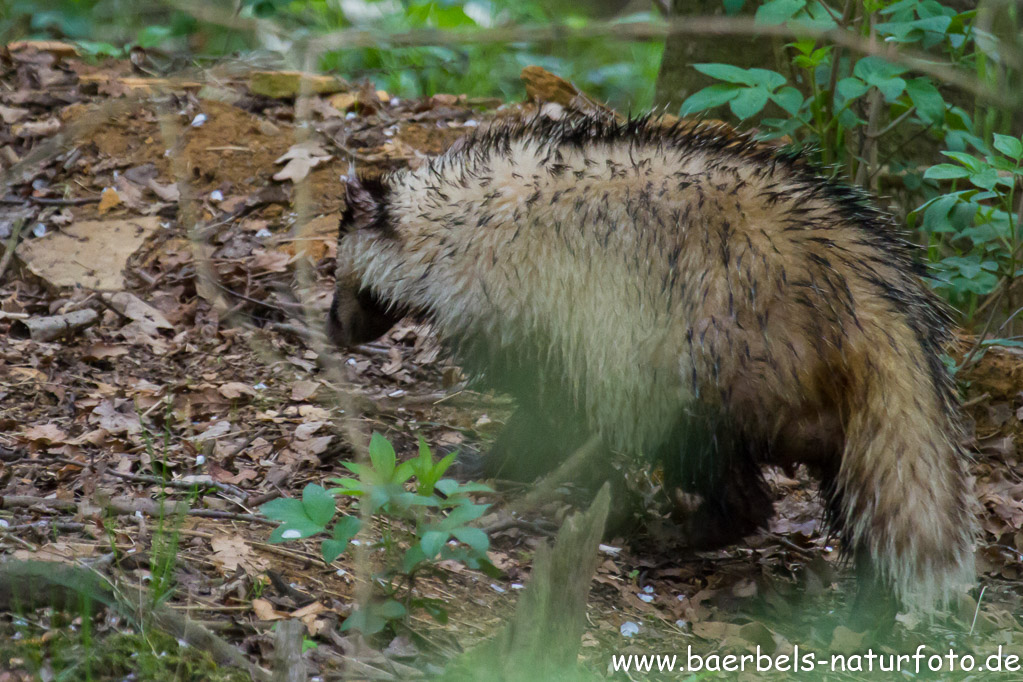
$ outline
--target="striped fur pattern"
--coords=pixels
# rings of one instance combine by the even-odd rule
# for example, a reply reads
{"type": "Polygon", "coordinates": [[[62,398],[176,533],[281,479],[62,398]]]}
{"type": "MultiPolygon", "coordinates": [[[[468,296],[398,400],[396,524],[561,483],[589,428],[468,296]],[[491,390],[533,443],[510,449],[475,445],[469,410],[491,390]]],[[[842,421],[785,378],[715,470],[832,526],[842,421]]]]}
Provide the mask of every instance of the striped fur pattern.
{"type": "MultiPolygon", "coordinates": [[[[889,217],[872,206],[859,191],[820,176],[809,163],[730,132],[685,123],[666,129],[645,118],[622,123],[595,118],[567,121],[537,118],[487,127],[417,170],[397,172],[372,189],[350,181],[350,205],[339,244],[339,282],[357,280],[362,292],[393,315],[415,310],[433,322],[442,338],[484,360],[515,357],[525,373],[558,372],[530,386],[558,385],[585,421],[612,449],[639,453],[658,449],[687,414],[715,412],[766,448],[768,459],[780,463],[805,462],[821,473],[834,526],[906,605],[928,607],[966,589],[974,581],[972,497],[960,444],[955,390],[938,355],[948,340],[948,314],[923,286],[911,246],[899,237],[889,217]]],[[[334,333],[343,343],[345,321],[331,317],[334,333]]]]}

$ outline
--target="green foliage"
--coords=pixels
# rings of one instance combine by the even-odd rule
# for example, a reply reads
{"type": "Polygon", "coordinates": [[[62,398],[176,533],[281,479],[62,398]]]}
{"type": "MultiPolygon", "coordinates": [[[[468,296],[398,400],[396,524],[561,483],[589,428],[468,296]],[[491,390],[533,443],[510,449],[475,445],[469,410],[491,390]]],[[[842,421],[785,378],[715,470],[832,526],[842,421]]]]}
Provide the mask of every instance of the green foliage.
{"type": "Polygon", "coordinates": [[[489,487],[476,483],[464,484],[443,476],[456,457],[454,452],[435,462],[429,447],[420,439],[418,457],[399,463],[393,446],[381,435],[374,433],[369,444],[369,463],[343,463],[355,477],[331,479],[339,487],[329,490],[315,484],[306,485],[301,499],[276,499],[260,507],[263,514],[282,523],[270,536],[273,543],[327,534],[320,545],[324,561],[331,562],[350,550],[360,532],[371,549],[383,550],[384,564],[373,582],[380,588],[373,600],[347,618],[341,628],[373,634],[406,617],[413,610],[419,607],[443,623],[447,617],[444,603],[416,596],[413,589],[417,576],[436,570],[436,562],[452,560],[492,574],[498,573],[486,556],[490,541],[482,530],[468,525],[483,515],[489,505],[475,503],[469,494],[493,492],[489,487]],[[356,499],[359,516],[337,514],[335,495],[356,499]]]}
{"type": "MultiPolygon", "coordinates": [[[[692,93],[682,106],[683,116],[707,112],[726,106],[737,119],[755,122],[763,139],[783,139],[816,155],[823,166],[862,183],[875,192],[881,191],[880,175],[885,175],[889,191],[901,191],[909,225],[919,229],[920,241],[927,245],[933,286],[971,318],[981,302],[1021,274],[1019,186],[1023,144],[1018,137],[1000,134],[1011,129],[1011,117],[992,115],[990,108],[977,103],[971,116],[961,95],[954,101],[939,81],[877,56],[856,53],[806,38],[787,44],[789,63],[782,72],[761,68],[744,69],[725,64],[693,64],[693,68],[721,82],[692,93]],[[907,145],[916,143],[935,156],[933,165],[921,167],[918,159],[899,158],[907,145]],[[973,119],[983,121],[979,132],[973,119]]],[[[827,30],[841,30],[887,42],[905,44],[944,58],[946,67],[975,71],[982,83],[996,44],[976,28],[977,10],[958,11],[933,0],[868,1],[851,21],[842,20],[841,6],[826,8],[824,3],[801,0],[770,0],[756,8],[756,21],[767,25],[787,23],[827,30]]]]}
{"type": "MultiPolygon", "coordinates": [[[[507,44],[393,48],[383,43],[379,48],[342,50],[325,55],[317,67],[356,80],[368,76],[376,86],[402,98],[446,93],[514,99],[521,96],[520,70],[535,63],[569,78],[585,90],[622,108],[645,109],[651,104],[663,45],[657,41],[637,43],[599,37],[544,44],[507,44]]],[[[0,32],[9,38],[20,37],[71,39],[92,57],[124,56],[128,44],[171,51],[199,49],[201,54],[216,56],[264,48],[255,36],[202,21],[157,0],[141,3],[130,0],[0,0],[0,32]]],[[[340,3],[330,0],[242,0],[237,17],[271,20],[296,38],[354,27],[382,34],[435,29],[468,30],[506,25],[560,22],[572,26],[584,26],[588,20],[586,3],[553,14],[543,0],[371,0],[340,3]]],[[[623,22],[654,19],[650,11],[624,16],[623,22]]],[[[231,16],[231,6],[215,3],[226,16],[231,16]]]]}
{"type": "Polygon", "coordinates": [[[993,138],[993,151],[979,157],[965,152],[941,152],[956,163],[939,163],[927,169],[923,178],[938,181],[951,181],[951,190],[929,200],[909,216],[912,225],[922,216],[921,230],[930,235],[933,244],[945,246],[934,254],[931,269],[935,287],[955,302],[967,307],[976,302],[979,296],[991,294],[1002,280],[1011,280],[1022,274],[1021,263],[1019,219],[1016,210],[1016,189],[1023,177],[1023,142],[1018,138],[997,134],[993,138]]]}
{"type": "MultiPolygon", "coordinates": [[[[213,682],[240,682],[251,679],[247,672],[217,665],[208,653],[178,642],[174,637],[153,628],[144,634],[109,632],[97,637],[90,637],[76,628],[35,625],[35,619],[14,618],[14,624],[0,624],[0,660],[5,672],[10,672],[12,679],[21,679],[15,671],[19,668],[38,674],[38,679],[54,679],[66,682],[133,679],[142,682],[154,682],[166,680],[181,680],[213,682]],[[22,665],[14,664],[17,660],[23,661],[22,665]]],[[[84,613],[81,620],[83,630],[92,620],[84,613]]]]}

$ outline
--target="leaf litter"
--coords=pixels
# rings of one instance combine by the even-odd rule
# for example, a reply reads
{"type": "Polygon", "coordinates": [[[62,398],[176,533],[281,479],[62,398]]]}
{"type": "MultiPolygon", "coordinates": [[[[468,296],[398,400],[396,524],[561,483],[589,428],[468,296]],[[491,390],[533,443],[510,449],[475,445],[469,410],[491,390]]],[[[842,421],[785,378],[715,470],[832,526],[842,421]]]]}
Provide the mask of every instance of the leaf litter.
{"type": "MultiPolygon", "coordinates": [[[[339,407],[298,315],[305,300],[323,314],[331,296],[337,220],[343,208],[342,176],[354,158],[362,172],[381,173],[441,152],[491,112],[477,110],[456,94],[395,103],[366,85],[336,93],[333,85],[312,98],[312,137],[297,143],[293,102],[251,92],[245,79],[214,73],[220,99],[203,98],[199,82],[147,84],[120,61],[94,66],[32,46],[6,52],[0,62],[0,159],[6,181],[0,226],[42,226],[41,237],[25,230],[0,289],[0,555],[68,562],[117,549],[111,571],[142,576],[154,556],[155,521],[130,503],[168,498],[195,512],[180,517],[173,604],[198,605],[224,636],[265,666],[272,621],[298,617],[319,645],[308,656],[322,670],[344,671],[354,658],[368,665],[397,658],[423,672],[499,630],[529,574],[529,557],[573,504],[571,496],[548,503],[533,519],[512,518],[497,505],[483,521],[493,527],[491,559],[505,574],[501,582],[452,563],[420,583],[424,596],[445,600],[453,615],[446,627],[419,618],[381,652],[336,629],[353,607],[356,568],[346,555],[329,567],[316,560],[314,544],[268,545],[269,526],[252,519],[250,511],[275,495],[300,496],[303,486],[336,473],[351,454],[339,407]],[[54,341],[41,342],[7,333],[18,320],[94,308],[100,321],[54,341]],[[300,211],[295,193],[303,180],[308,198],[300,211]],[[111,115],[110,104],[131,103],[111,115]]],[[[607,539],[592,589],[582,658],[603,674],[609,653],[698,650],[786,652],[796,644],[854,652],[864,637],[821,609],[835,608],[836,594],[851,592],[850,571],[823,528],[815,487],[805,470],[769,472],[778,514],[767,529],[736,546],[712,552],[689,552],[671,522],[648,521],[640,535],[607,539]]],[[[982,652],[998,644],[1018,645],[1023,549],[1023,359],[1014,349],[990,349],[968,376],[969,440],[984,532],[977,563],[986,588],[981,607],[954,614],[951,621],[974,631],[968,646],[982,652]]],[[[427,327],[405,321],[379,341],[339,355],[345,376],[369,409],[359,415],[367,430],[382,431],[405,457],[416,452],[415,433],[436,447],[484,447],[511,413],[508,402],[495,396],[446,400],[461,377],[427,327]]],[[[896,641],[916,642],[921,625],[901,623],[896,641]]],[[[659,483],[646,472],[633,473],[655,489],[659,483]]]]}

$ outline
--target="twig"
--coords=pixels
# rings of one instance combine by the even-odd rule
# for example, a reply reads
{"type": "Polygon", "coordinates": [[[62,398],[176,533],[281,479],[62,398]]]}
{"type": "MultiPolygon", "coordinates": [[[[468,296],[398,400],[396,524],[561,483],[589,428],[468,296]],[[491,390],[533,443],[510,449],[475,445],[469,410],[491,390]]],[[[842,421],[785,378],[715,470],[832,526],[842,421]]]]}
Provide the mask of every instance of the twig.
{"type": "Polygon", "coordinates": [[[110,475],[132,482],[143,483],[190,491],[198,488],[209,487],[217,489],[221,492],[241,498],[248,498],[248,493],[236,487],[210,480],[196,481],[192,482],[177,480],[170,480],[155,476],[120,472],[112,469],[106,469],[103,473],[110,475]]]}
{"type": "MultiPolygon", "coordinates": [[[[970,362],[981,347],[990,329],[994,316],[998,309],[996,301],[992,308],[984,327],[980,334],[976,337],[976,341],[959,366],[960,371],[970,365],[970,362]]],[[[1000,290],[997,296],[999,301],[1008,288],[1008,285],[1000,290]]]]}
{"type": "Polygon", "coordinates": [[[549,524],[548,528],[541,520],[533,521],[511,517],[501,519],[479,528],[489,535],[514,528],[520,528],[541,535],[553,535],[557,529],[553,524],[549,524]]]}
{"type": "Polygon", "coordinates": [[[874,139],[880,138],[895,128],[916,111],[916,106],[914,105],[898,117],[892,121],[884,128],[876,132],[867,131],[865,135],[869,138],[874,139]]]}
{"type": "Polygon", "coordinates": [[[966,409],[973,406],[981,403],[991,398],[990,393],[984,393],[971,399],[963,402],[960,407],[962,409],[966,409]]]}
{"type": "MultiPolygon", "coordinates": [[[[182,502],[167,504],[162,504],[149,500],[129,498],[113,498],[108,500],[95,503],[106,511],[118,515],[132,515],[140,513],[155,517],[182,514],[194,517],[242,521],[267,525],[278,525],[273,521],[257,515],[204,509],[192,509],[182,502]]],[[[54,510],[69,511],[78,509],[79,501],[29,496],[0,496],[0,509],[39,507],[54,510]]]]}
{"type": "MultiPolygon", "coordinates": [[[[838,72],[841,61],[841,46],[836,45],[831,56],[832,62],[832,66],[829,77],[829,81],[828,92],[833,94],[836,88],[838,72]]],[[[846,0],[841,19],[840,26],[844,28],[852,18],[852,13],[854,5],[853,0],[846,0]]]]}
{"type": "Polygon", "coordinates": [[[817,556],[820,554],[810,549],[801,547],[788,539],[776,533],[771,533],[770,536],[772,540],[804,556],[812,558],[817,556]]]}
{"type": "Polygon", "coordinates": [[[0,204],[11,205],[24,205],[29,203],[44,206],[79,206],[93,203],[97,203],[102,199],[99,197],[61,198],[26,197],[27,198],[4,197],[0,199],[0,204]]]}

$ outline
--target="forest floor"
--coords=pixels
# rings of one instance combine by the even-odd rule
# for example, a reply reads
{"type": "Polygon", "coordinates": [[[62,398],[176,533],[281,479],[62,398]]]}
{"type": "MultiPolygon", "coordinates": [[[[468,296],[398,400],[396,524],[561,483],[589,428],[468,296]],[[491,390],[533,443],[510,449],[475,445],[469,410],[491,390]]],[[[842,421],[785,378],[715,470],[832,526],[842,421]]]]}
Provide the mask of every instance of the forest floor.
{"type": "MultiPolygon", "coordinates": [[[[506,623],[530,574],[531,557],[580,498],[571,491],[491,535],[490,560],[503,574],[497,579],[450,561],[417,586],[423,595],[446,603],[446,624],[415,611],[404,625],[367,640],[337,627],[351,612],[359,577],[348,554],[325,565],[313,540],[270,545],[273,524],[255,516],[260,503],[344,473],[340,464],[353,456],[342,421],[388,436],[402,459],[414,455],[418,436],[437,449],[484,448],[512,411],[507,398],[470,392],[427,327],[402,322],[379,341],[337,355],[347,389],[360,396],[358,414],[344,413],[305,327],[304,308],[321,318],[330,302],[342,184],[352,158],[363,173],[417,164],[494,115],[515,115],[536,105],[469,100],[452,94],[407,101],[364,85],[322,82],[323,92],[299,100],[287,75],[264,76],[238,64],[219,65],[187,78],[156,78],[143,60],[88,64],[57,44],[0,52],[0,164],[6,181],[0,203],[0,240],[5,252],[0,280],[0,563],[28,559],[85,565],[126,584],[147,585],[170,577],[169,607],[203,624],[258,665],[271,668],[274,625],[296,617],[306,626],[308,668],[328,678],[403,679],[438,673],[451,658],[492,636],[506,623]],[[78,311],[95,318],[59,338],[40,340],[32,322],[78,311]],[[185,504],[184,514],[167,519],[154,500],[185,504]]],[[[605,539],[590,597],[580,659],[596,676],[608,676],[611,653],[752,652],[857,653],[873,642],[847,625],[852,573],[824,526],[812,478],[800,471],[769,473],[777,514],[767,529],[723,551],[693,552],[653,510],[637,532],[605,539]]],[[[991,348],[962,378],[983,536],[978,546],[979,602],[963,603],[936,623],[902,615],[880,650],[912,653],[920,643],[982,658],[999,649],[1023,655],[1023,460],[1023,353],[991,348]]],[[[132,629],[109,611],[63,621],[48,609],[29,613],[10,608],[0,614],[0,680],[51,679],[66,666],[69,679],[126,679],[134,656],[83,663],[69,632],[100,642],[132,629]]],[[[488,519],[497,518],[516,492],[499,487],[488,519]]],[[[179,664],[178,679],[209,679],[199,663],[179,664]]],[[[586,105],[553,91],[548,98],[567,106],[586,105]]],[[[835,672],[820,679],[858,679],[861,674],[835,672]]]]}

